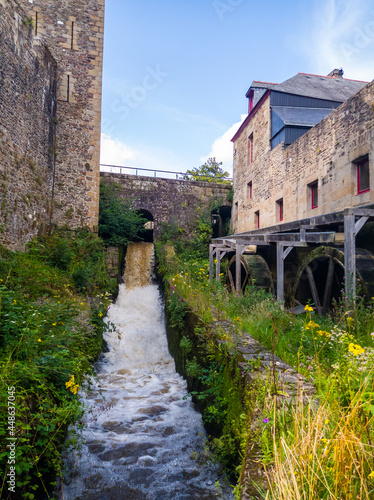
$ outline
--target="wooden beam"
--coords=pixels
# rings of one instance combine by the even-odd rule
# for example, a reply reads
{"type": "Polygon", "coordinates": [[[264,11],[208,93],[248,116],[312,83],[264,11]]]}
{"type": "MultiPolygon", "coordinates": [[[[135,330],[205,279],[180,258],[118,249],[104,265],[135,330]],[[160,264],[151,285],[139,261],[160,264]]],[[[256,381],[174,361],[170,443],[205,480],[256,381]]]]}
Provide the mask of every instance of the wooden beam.
{"type": "Polygon", "coordinates": [[[344,252],[345,274],[345,295],[348,299],[349,302],[353,305],[353,300],[356,295],[356,279],[355,244],[355,215],[349,214],[344,216],[344,252]]]}
{"type": "Polygon", "coordinates": [[[359,234],[358,233],[366,222],[368,221],[369,217],[366,217],[362,216],[359,220],[355,222],[355,235],[359,234]]]}
{"type": "Polygon", "coordinates": [[[374,217],[374,209],[359,207],[351,208],[345,209],[344,214],[345,215],[353,215],[362,217],[374,217]]]}
{"type": "Polygon", "coordinates": [[[285,243],[277,242],[276,246],[277,256],[277,300],[283,303],[285,299],[284,294],[284,261],[289,254],[292,250],[293,246],[287,246],[285,249],[285,243]]]}
{"type": "Polygon", "coordinates": [[[236,270],[235,277],[236,291],[239,296],[241,289],[241,245],[237,243],[236,248],[236,258],[235,262],[236,270]]]}
{"type": "Polygon", "coordinates": [[[326,281],[326,285],[324,294],[323,303],[323,308],[324,312],[328,308],[330,304],[333,281],[334,271],[335,266],[334,259],[330,257],[326,281]]]}
{"type": "Polygon", "coordinates": [[[314,278],[313,273],[309,265],[305,267],[307,268],[306,269],[308,280],[312,294],[312,297],[317,309],[317,313],[321,314],[321,306],[314,278]]]}

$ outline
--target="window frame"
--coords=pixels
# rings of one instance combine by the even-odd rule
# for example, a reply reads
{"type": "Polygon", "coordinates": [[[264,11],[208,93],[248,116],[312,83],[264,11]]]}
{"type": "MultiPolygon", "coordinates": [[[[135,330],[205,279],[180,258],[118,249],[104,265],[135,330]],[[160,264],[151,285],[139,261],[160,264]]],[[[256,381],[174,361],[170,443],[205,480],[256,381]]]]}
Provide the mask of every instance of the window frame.
{"type": "Polygon", "coordinates": [[[258,210],[254,212],[255,216],[255,224],[257,229],[261,228],[260,227],[260,211],[258,210]]]}
{"type": "Polygon", "coordinates": [[[249,163],[252,164],[253,162],[253,133],[251,133],[248,138],[249,142],[249,163]]]}
{"type": "Polygon", "coordinates": [[[316,180],[311,183],[308,184],[308,187],[310,191],[310,203],[311,209],[319,208],[318,207],[319,202],[318,189],[318,180],[316,180]],[[315,203],[315,198],[318,198],[317,199],[317,203],[315,203]],[[317,196],[315,197],[315,189],[316,191],[317,196]]]}
{"type": "Polygon", "coordinates": [[[277,216],[277,220],[278,222],[282,222],[284,218],[284,208],[283,197],[276,201],[277,211],[278,212],[277,216]]]}
{"type": "Polygon", "coordinates": [[[253,184],[252,180],[247,183],[247,197],[249,197],[249,199],[252,199],[253,191],[253,184]]]}
{"type": "Polygon", "coordinates": [[[356,166],[357,172],[357,195],[359,195],[370,191],[370,173],[369,158],[367,154],[366,156],[354,162],[356,166]],[[368,187],[361,189],[361,180],[362,176],[361,172],[361,168],[363,165],[367,165],[368,175],[368,187]]]}

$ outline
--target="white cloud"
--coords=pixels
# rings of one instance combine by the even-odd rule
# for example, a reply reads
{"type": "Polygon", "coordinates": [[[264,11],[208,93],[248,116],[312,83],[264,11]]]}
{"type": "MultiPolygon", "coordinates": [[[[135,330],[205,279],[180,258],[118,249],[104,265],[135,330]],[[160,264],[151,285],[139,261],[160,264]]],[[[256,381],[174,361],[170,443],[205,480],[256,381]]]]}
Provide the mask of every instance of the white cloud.
{"type": "Polygon", "coordinates": [[[129,164],[131,159],[133,161],[137,154],[137,152],[133,149],[117,139],[112,139],[108,134],[102,133],[101,136],[100,164],[117,165],[124,166],[129,164]]]}
{"type": "Polygon", "coordinates": [[[315,4],[315,11],[312,29],[312,35],[305,39],[304,48],[308,53],[312,63],[318,73],[327,75],[332,69],[342,67],[346,78],[370,81],[374,78],[374,8],[369,0],[318,0],[315,4]]]}
{"type": "MultiPolygon", "coordinates": [[[[138,174],[142,175],[141,169],[147,169],[151,171],[156,170],[166,172],[185,172],[189,167],[185,165],[169,151],[142,146],[141,150],[135,147],[126,144],[117,138],[112,138],[109,134],[101,133],[101,145],[100,164],[128,167],[124,173],[134,174],[138,168],[138,174]]],[[[175,174],[156,174],[158,176],[175,178],[175,174]]],[[[115,172],[116,170],[109,167],[101,167],[101,171],[111,171],[115,172]]],[[[153,172],[144,172],[143,175],[153,175],[153,172]]]]}
{"type": "Polygon", "coordinates": [[[233,124],[224,134],[219,137],[213,142],[211,152],[206,156],[200,158],[200,162],[204,162],[211,157],[215,157],[218,162],[222,162],[222,168],[227,171],[232,175],[233,169],[233,145],[231,141],[232,138],[247,115],[241,115],[241,120],[233,124]]]}

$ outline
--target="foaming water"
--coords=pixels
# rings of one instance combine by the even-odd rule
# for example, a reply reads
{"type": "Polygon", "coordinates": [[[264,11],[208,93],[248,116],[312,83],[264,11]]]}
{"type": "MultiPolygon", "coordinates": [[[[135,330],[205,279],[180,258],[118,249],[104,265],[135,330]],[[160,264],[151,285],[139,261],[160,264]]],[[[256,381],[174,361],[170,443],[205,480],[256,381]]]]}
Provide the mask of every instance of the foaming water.
{"type": "Polygon", "coordinates": [[[204,452],[204,431],[200,414],[195,410],[190,400],[183,399],[187,392],[185,380],[176,373],[173,360],[168,351],[161,299],[157,286],[153,284],[129,289],[126,285],[121,285],[116,303],[111,305],[107,320],[116,326],[104,336],[110,350],[103,355],[97,367],[98,375],[92,380],[90,389],[82,398],[87,409],[83,421],[85,427],[80,433],[84,442],[81,452],[71,452],[66,462],[68,473],[64,479],[62,498],[78,500],[111,499],[136,500],[155,500],[233,498],[230,488],[216,488],[215,483],[218,479],[218,466],[211,463],[204,452]]]}

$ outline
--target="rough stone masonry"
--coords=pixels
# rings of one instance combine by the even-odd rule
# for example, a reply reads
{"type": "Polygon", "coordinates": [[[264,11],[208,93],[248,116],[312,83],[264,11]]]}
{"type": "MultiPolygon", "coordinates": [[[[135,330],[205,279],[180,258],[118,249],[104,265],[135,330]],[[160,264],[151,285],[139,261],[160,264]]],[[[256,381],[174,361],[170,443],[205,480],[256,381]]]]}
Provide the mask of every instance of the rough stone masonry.
{"type": "Polygon", "coordinates": [[[100,169],[99,165],[104,14],[104,0],[88,0],[84,2],[73,0],[0,0],[0,242],[11,248],[21,248],[36,234],[42,232],[52,224],[62,225],[67,224],[71,227],[87,226],[94,230],[98,223],[100,169]]]}

